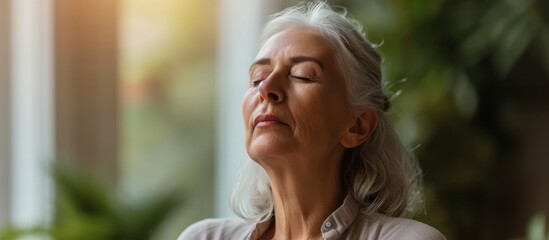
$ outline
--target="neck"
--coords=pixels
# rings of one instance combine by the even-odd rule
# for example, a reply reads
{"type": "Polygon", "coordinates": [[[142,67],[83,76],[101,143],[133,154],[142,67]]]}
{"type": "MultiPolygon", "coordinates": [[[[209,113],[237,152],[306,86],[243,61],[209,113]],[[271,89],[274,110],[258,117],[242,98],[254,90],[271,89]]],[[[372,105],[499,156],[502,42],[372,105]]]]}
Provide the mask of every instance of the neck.
{"type": "Polygon", "coordinates": [[[266,168],[267,172],[270,177],[274,203],[275,221],[270,230],[270,234],[273,239],[323,239],[320,230],[325,219],[342,204],[344,197],[344,192],[341,187],[340,172],[340,161],[325,161],[326,165],[322,164],[318,164],[316,168],[307,167],[301,170],[296,168],[272,169],[266,168]]]}

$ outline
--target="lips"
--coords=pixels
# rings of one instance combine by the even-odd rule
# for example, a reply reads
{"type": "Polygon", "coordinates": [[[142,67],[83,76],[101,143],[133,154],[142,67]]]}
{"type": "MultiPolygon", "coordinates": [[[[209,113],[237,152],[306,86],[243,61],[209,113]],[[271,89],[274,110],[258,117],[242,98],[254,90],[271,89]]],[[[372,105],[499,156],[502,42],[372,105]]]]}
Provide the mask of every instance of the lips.
{"type": "Polygon", "coordinates": [[[286,124],[280,120],[280,119],[273,115],[267,114],[261,114],[263,115],[258,115],[254,120],[254,127],[259,125],[261,126],[265,125],[280,124],[286,124]]]}

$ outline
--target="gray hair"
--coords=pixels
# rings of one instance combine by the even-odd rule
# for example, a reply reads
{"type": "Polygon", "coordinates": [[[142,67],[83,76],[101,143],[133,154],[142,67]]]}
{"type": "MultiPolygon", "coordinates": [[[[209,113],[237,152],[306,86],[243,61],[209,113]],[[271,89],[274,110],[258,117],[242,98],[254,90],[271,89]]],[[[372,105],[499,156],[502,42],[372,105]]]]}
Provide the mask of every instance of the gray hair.
{"type": "MultiPolygon", "coordinates": [[[[368,213],[376,212],[390,216],[403,216],[412,214],[421,201],[421,172],[412,154],[403,144],[385,116],[389,106],[389,102],[382,89],[381,57],[374,45],[368,41],[359,23],[346,17],[346,11],[337,12],[324,2],[302,4],[288,8],[274,15],[266,25],[261,38],[260,45],[276,34],[292,26],[304,26],[318,31],[330,42],[340,66],[345,66],[343,73],[346,82],[348,103],[355,108],[371,108],[377,113],[377,127],[363,144],[347,150],[343,157],[341,172],[343,186],[359,203],[363,212],[368,213]]],[[[241,170],[231,197],[231,207],[235,214],[244,219],[264,219],[270,217],[273,211],[272,193],[268,176],[260,166],[253,161],[247,161],[247,165],[241,170]]]]}

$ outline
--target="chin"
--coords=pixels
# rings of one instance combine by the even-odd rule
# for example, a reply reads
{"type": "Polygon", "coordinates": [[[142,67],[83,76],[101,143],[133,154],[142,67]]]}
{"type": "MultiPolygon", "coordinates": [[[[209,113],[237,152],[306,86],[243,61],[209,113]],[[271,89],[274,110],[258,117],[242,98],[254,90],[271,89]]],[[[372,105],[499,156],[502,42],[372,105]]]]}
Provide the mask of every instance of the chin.
{"type": "Polygon", "coordinates": [[[248,149],[248,154],[250,158],[257,162],[259,160],[263,159],[276,158],[288,154],[289,150],[291,146],[288,141],[280,142],[276,141],[260,142],[256,141],[251,143],[248,149]]]}

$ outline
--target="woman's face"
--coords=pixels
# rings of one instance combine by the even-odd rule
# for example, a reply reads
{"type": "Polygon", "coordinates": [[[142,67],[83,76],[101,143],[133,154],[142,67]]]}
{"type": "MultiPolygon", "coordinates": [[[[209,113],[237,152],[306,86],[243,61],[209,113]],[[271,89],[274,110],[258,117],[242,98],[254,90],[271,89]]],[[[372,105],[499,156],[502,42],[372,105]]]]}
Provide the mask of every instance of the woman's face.
{"type": "Polygon", "coordinates": [[[291,27],[275,35],[266,41],[259,52],[249,71],[249,86],[243,102],[243,114],[246,132],[246,147],[250,157],[261,164],[270,159],[341,159],[344,149],[340,142],[345,132],[353,126],[353,112],[346,100],[346,85],[329,42],[318,31],[304,27],[291,27]]]}

